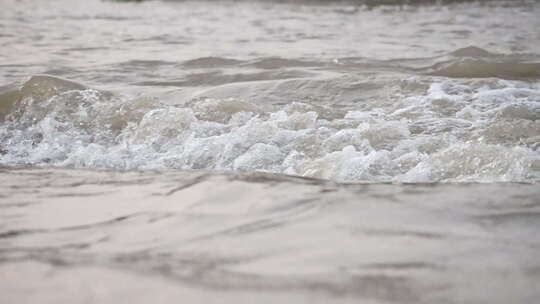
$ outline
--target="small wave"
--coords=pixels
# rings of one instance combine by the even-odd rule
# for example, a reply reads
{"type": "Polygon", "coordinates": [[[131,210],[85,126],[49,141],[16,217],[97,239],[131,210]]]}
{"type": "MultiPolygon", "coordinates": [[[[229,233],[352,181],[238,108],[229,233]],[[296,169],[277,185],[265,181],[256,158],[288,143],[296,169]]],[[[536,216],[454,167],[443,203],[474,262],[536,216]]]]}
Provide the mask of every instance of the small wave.
{"type": "Polygon", "coordinates": [[[454,51],[450,53],[450,55],[458,57],[496,57],[497,55],[481,48],[476,47],[472,46],[468,46],[470,47],[461,48],[454,51]]]}
{"type": "Polygon", "coordinates": [[[501,62],[488,61],[480,59],[464,59],[448,62],[450,63],[438,64],[434,67],[434,71],[429,73],[431,75],[458,78],[483,78],[494,77],[504,79],[535,79],[540,78],[540,63],[501,62]]]}
{"type": "Polygon", "coordinates": [[[233,66],[243,62],[238,60],[233,59],[218,57],[202,57],[182,62],[182,66],[186,68],[215,68],[233,66]]]}
{"type": "Polygon", "coordinates": [[[37,75],[32,77],[19,88],[13,85],[0,88],[0,121],[9,113],[16,110],[16,106],[25,98],[40,99],[47,99],[66,91],[75,90],[84,90],[86,87],[78,83],[48,75],[37,75]]]}
{"type": "Polygon", "coordinates": [[[275,69],[297,67],[317,67],[324,66],[324,63],[313,61],[295,59],[291,59],[276,57],[270,57],[268,58],[264,58],[251,61],[247,63],[247,65],[262,69],[275,69]]]}
{"type": "Polygon", "coordinates": [[[216,86],[224,84],[261,81],[276,80],[300,78],[306,78],[314,75],[308,72],[295,70],[287,70],[281,71],[268,71],[249,73],[225,74],[215,71],[209,72],[189,74],[181,79],[168,81],[164,80],[154,81],[144,81],[135,83],[136,85],[143,86],[166,86],[187,87],[210,86],[216,86]]]}
{"type": "Polygon", "coordinates": [[[175,62],[159,60],[128,60],[130,61],[123,62],[118,64],[119,67],[123,68],[127,68],[144,69],[153,68],[163,66],[173,66],[176,64],[175,62]]]}
{"type": "Polygon", "coordinates": [[[243,61],[228,58],[218,57],[202,57],[199,58],[188,60],[182,63],[181,66],[187,68],[205,69],[210,68],[220,68],[237,66],[240,67],[251,67],[259,69],[275,69],[301,67],[317,67],[324,66],[325,63],[313,61],[295,59],[291,59],[279,57],[269,57],[243,61]]]}
{"type": "Polygon", "coordinates": [[[437,61],[443,60],[425,69],[429,75],[457,78],[485,78],[494,77],[504,79],[536,79],[540,78],[540,63],[537,57],[522,55],[507,55],[492,53],[480,48],[474,47],[466,47],[455,51],[445,57],[437,59],[437,61]]]}

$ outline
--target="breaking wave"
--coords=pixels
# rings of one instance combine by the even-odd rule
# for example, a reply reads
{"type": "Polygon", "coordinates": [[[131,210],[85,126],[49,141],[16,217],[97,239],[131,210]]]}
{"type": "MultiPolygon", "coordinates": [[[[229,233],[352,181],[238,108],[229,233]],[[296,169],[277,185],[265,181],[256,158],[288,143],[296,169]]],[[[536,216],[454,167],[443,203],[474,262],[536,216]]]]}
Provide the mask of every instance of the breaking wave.
{"type": "Polygon", "coordinates": [[[414,76],[401,85],[425,88],[418,93],[403,96],[390,104],[366,103],[356,109],[344,109],[307,102],[294,102],[284,105],[271,105],[230,98],[195,98],[181,104],[166,104],[156,97],[142,96],[131,97],[89,88],[77,83],[46,75],[39,75],[31,78],[20,87],[3,87],[0,96],[0,164],[6,166],[30,165],[87,168],[143,169],[162,168],[261,171],[328,179],[340,182],[365,181],[423,182],[500,181],[538,181],[540,168],[540,88],[535,84],[494,79],[462,82],[435,78],[423,87],[414,76]]]}

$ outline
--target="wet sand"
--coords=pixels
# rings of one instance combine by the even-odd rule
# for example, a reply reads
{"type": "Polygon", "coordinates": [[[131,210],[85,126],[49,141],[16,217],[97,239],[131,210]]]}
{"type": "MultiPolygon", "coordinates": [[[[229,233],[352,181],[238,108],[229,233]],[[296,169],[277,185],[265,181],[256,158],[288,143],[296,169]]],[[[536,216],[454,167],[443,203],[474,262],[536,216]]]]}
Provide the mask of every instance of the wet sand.
{"type": "Polygon", "coordinates": [[[540,296],[540,189],[537,184],[339,184],[320,180],[259,173],[209,173],[201,171],[125,171],[54,169],[4,169],[0,173],[0,291],[2,303],[332,303],[534,303],[540,296]]]}

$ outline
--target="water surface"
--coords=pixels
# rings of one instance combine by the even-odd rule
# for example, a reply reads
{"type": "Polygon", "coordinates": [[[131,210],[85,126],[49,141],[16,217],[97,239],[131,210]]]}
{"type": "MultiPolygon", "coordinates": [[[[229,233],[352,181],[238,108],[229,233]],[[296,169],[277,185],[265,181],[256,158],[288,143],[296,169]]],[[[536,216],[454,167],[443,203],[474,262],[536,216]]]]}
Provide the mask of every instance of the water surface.
{"type": "Polygon", "coordinates": [[[358,303],[536,303],[540,289],[540,217],[540,3],[536,1],[401,1],[251,1],[166,1],[0,0],[0,269],[0,303],[358,303]]]}
{"type": "Polygon", "coordinates": [[[338,3],[323,4],[256,2],[167,2],[151,1],[139,3],[55,1],[46,4],[27,1],[18,2],[2,0],[1,25],[4,29],[0,81],[5,85],[1,91],[0,162],[5,165],[28,165],[90,168],[140,169],[159,168],[262,171],[345,181],[398,181],[415,182],[448,181],[537,181],[539,177],[540,109],[539,5],[535,2],[489,2],[436,5],[367,6],[338,3]]]}

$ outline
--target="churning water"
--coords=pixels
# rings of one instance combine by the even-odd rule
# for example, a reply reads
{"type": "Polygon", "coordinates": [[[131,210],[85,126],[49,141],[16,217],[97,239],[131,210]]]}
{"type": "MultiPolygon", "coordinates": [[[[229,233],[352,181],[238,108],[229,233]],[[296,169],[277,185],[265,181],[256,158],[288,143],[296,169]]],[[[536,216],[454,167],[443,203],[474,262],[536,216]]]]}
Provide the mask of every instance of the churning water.
{"type": "Polygon", "coordinates": [[[540,297],[540,52],[540,2],[536,1],[258,1],[196,1],[0,0],[0,303],[530,303],[536,303],[540,297]]]}
{"type": "Polygon", "coordinates": [[[344,181],[434,182],[439,181],[538,181],[540,168],[540,35],[539,6],[535,3],[486,3],[420,6],[364,6],[221,2],[157,2],[131,3],[54,1],[48,4],[2,1],[1,20],[3,49],[0,79],[5,85],[0,96],[0,164],[8,166],[28,165],[85,168],[143,169],[160,168],[261,171],[344,181]]]}

